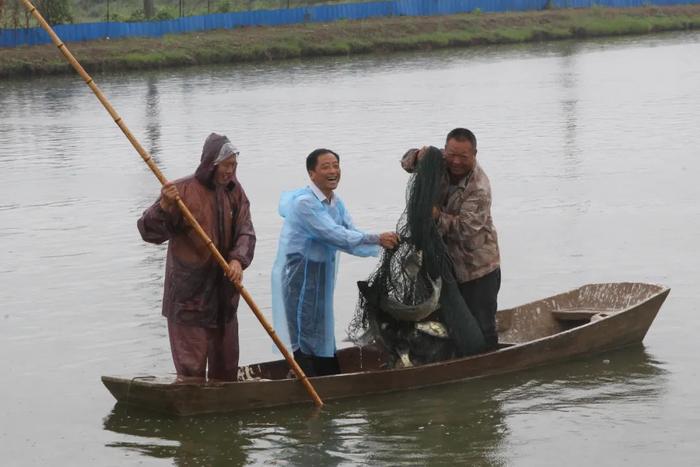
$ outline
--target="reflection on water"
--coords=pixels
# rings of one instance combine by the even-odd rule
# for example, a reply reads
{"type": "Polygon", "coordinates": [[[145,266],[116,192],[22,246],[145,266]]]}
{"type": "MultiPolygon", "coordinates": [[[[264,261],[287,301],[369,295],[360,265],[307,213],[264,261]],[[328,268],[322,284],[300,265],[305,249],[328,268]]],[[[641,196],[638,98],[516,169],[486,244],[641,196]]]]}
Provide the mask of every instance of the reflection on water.
{"type": "Polygon", "coordinates": [[[159,165],[160,161],[157,158],[161,151],[160,143],[161,131],[161,123],[158,88],[158,84],[154,74],[147,75],[147,91],[145,100],[146,108],[146,136],[147,144],[146,149],[154,158],[154,162],[159,165]]]}
{"type": "Polygon", "coordinates": [[[577,166],[580,165],[580,154],[576,154],[580,146],[577,141],[577,106],[578,102],[577,89],[577,81],[578,77],[576,69],[576,58],[575,49],[571,43],[568,47],[564,47],[562,51],[561,62],[560,81],[562,92],[561,105],[564,140],[563,152],[564,160],[572,164],[570,171],[569,176],[573,178],[578,178],[576,171],[577,166]]]}
{"type": "Polygon", "coordinates": [[[104,429],[129,436],[110,442],[107,446],[161,458],[172,458],[176,465],[232,465],[270,461],[291,465],[396,464],[509,465],[508,439],[512,425],[517,425],[521,419],[544,413],[586,411],[588,417],[604,416],[612,407],[620,411],[625,404],[655,404],[665,391],[666,371],[640,345],[599,356],[515,374],[421,390],[330,403],[319,412],[307,406],[224,415],[172,418],[145,412],[118,403],[104,421],[104,429]]]}

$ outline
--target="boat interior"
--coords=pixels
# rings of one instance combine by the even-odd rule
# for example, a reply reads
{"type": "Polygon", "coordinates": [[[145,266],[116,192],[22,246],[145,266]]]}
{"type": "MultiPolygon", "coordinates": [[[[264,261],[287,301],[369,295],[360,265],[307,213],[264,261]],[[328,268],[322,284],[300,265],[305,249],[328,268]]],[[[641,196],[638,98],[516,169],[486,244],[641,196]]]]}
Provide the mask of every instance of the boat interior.
{"type": "MultiPolygon", "coordinates": [[[[598,321],[636,306],[653,296],[663,291],[663,287],[650,284],[630,283],[614,283],[610,284],[590,284],[571,291],[509,309],[500,310],[496,316],[500,350],[549,336],[593,322],[598,321]]],[[[390,355],[381,345],[371,344],[360,347],[358,346],[340,349],[336,353],[342,373],[384,370],[389,369],[390,355]]],[[[271,379],[282,379],[293,377],[285,360],[279,360],[240,367],[238,380],[271,379]]]]}

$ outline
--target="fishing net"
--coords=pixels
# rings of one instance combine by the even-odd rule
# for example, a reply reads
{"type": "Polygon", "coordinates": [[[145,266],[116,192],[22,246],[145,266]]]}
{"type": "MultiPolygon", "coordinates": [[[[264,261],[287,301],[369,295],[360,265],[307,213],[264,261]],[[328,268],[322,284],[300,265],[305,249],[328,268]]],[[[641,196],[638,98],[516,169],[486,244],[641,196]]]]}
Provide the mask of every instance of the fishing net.
{"type": "Polygon", "coordinates": [[[418,365],[478,353],[485,348],[484,338],[479,326],[461,296],[452,272],[452,263],[432,216],[433,207],[441,205],[444,198],[446,166],[441,152],[432,146],[419,163],[407,186],[406,197],[406,208],[396,227],[401,239],[399,246],[393,250],[385,250],[376,269],[367,280],[358,282],[360,292],[356,313],[348,328],[349,337],[358,344],[374,342],[383,346],[392,357],[391,366],[396,367],[418,365]]]}

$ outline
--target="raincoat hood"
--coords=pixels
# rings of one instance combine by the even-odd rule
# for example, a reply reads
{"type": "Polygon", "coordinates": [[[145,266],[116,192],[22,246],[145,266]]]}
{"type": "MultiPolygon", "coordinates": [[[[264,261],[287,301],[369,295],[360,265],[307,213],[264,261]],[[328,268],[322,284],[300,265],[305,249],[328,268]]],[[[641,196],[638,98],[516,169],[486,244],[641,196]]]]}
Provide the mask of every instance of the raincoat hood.
{"type": "MultiPolygon", "coordinates": [[[[203,147],[200,164],[195,173],[195,177],[200,183],[214,190],[215,186],[214,176],[216,168],[215,162],[223,145],[231,141],[224,135],[215,133],[211,133],[206,139],[203,147]]],[[[234,171],[234,179],[226,187],[227,190],[231,190],[235,187],[236,181],[236,175],[234,171]]]]}
{"type": "Polygon", "coordinates": [[[283,192],[280,199],[278,210],[279,215],[283,218],[287,218],[293,205],[294,200],[306,192],[303,190],[294,190],[292,191],[283,192]]]}

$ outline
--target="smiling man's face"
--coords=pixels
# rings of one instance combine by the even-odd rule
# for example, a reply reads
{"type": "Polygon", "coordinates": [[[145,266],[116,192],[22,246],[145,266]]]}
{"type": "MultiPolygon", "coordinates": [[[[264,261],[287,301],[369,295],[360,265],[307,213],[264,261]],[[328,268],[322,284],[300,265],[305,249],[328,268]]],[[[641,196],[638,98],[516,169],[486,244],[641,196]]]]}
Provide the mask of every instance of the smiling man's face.
{"type": "Polygon", "coordinates": [[[469,140],[459,140],[452,138],[447,141],[444,153],[449,173],[453,181],[461,179],[474,169],[476,165],[476,158],[477,150],[469,140]]]}
{"type": "Polygon", "coordinates": [[[315,168],[309,172],[309,175],[314,184],[329,198],[332,192],[332,191],[336,189],[340,181],[341,171],[338,160],[336,158],[332,153],[324,153],[318,157],[315,168]]]}

